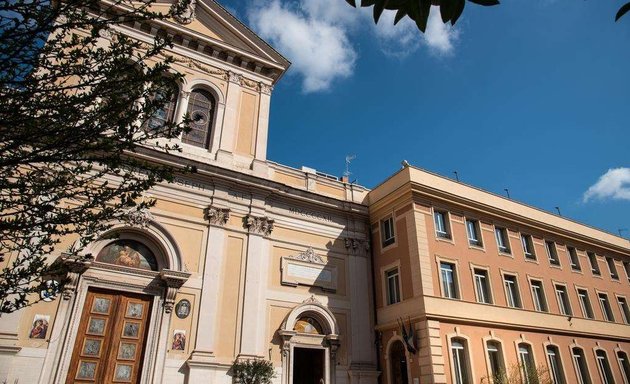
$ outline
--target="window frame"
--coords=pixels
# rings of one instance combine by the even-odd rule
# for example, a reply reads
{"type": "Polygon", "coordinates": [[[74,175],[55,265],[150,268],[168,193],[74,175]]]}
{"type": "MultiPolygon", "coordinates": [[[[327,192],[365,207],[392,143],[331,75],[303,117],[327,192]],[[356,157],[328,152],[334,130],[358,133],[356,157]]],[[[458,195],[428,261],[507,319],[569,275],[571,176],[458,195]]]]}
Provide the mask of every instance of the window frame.
{"type": "Polygon", "coordinates": [[[476,302],[482,304],[490,304],[490,305],[494,304],[494,296],[492,291],[492,287],[490,279],[490,271],[488,267],[482,267],[474,265],[471,265],[472,276],[476,302]],[[477,276],[478,275],[477,271],[484,272],[485,274],[484,279],[485,277],[485,288],[489,301],[481,301],[479,296],[479,292],[477,284],[478,283],[477,276]]]}
{"type": "Polygon", "coordinates": [[[610,302],[609,296],[607,292],[597,291],[597,296],[601,312],[602,310],[602,317],[604,321],[611,322],[615,322],[615,319],[610,302]],[[602,299],[603,298],[606,304],[605,305],[602,299]]]}
{"type": "Polygon", "coordinates": [[[615,294],[616,300],[620,310],[621,316],[622,319],[624,324],[630,324],[630,306],[626,297],[622,295],[615,294]],[[623,302],[624,305],[622,305],[622,300],[623,302]]]}
{"type": "Polygon", "coordinates": [[[484,244],[481,230],[480,221],[476,219],[465,217],[464,223],[466,228],[467,238],[469,246],[480,248],[483,248],[484,244]],[[471,235],[469,223],[472,225],[473,233],[476,237],[476,239],[471,238],[471,235]]]}
{"type": "Polygon", "coordinates": [[[626,351],[615,347],[614,354],[616,359],[620,370],[622,374],[622,379],[624,380],[624,384],[630,384],[630,357],[626,351]],[[623,360],[625,363],[625,365],[620,357],[620,353],[626,356],[623,360]]]}
{"type": "Polygon", "coordinates": [[[451,375],[453,384],[470,384],[474,383],[474,376],[472,360],[470,353],[470,344],[468,338],[458,334],[447,335],[448,339],[449,356],[451,375]],[[461,367],[465,367],[465,375],[457,375],[457,371],[454,357],[455,355],[454,350],[461,351],[457,353],[458,360],[459,372],[462,373],[461,367]],[[458,343],[461,347],[454,347],[454,343],[458,343]],[[460,382],[459,378],[463,378],[460,382]]]}
{"type": "Polygon", "coordinates": [[[592,320],[595,319],[594,313],[591,300],[590,301],[590,296],[587,288],[581,287],[576,286],[576,294],[578,298],[578,302],[580,306],[582,312],[583,318],[592,320]],[[585,293],[584,297],[585,297],[587,301],[585,303],[582,299],[581,290],[585,293]]]}
{"type": "Polygon", "coordinates": [[[615,384],[614,376],[612,370],[607,354],[606,350],[602,348],[598,348],[594,348],[595,359],[599,374],[600,378],[602,384],[615,384]],[[603,360],[600,359],[598,352],[603,352],[603,360]],[[602,364],[600,364],[600,361],[604,361],[606,363],[606,367],[602,367],[602,364]]]}
{"type": "Polygon", "coordinates": [[[566,283],[553,282],[556,298],[560,315],[572,317],[573,316],[573,312],[570,300],[568,289],[566,283]],[[562,304],[565,300],[562,299],[559,292],[565,295],[566,303],[566,307],[562,304]]]}
{"type": "Polygon", "coordinates": [[[452,240],[453,238],[451,226],[450,221],[450,215],[449,211],[437,208],[433,208],[433,215],[435,231],[436,238],[442,240],[452,240]],[[440,215],[442,218],[443,231],[438,230],[438,221],[437,219],[440,215]]]}
{"type": "Polygon", "coordinates": [[[385,290],[385,302],[386,306],[393,305],[402,302],[402,291],[399,265],[394,266],[384,270],[384,280],[386,289],[385,290]],[[392,297],[390,289],[390,277],[394,278],[396,286],[395,296],[396,301],[391,300],[392,297]],[[395,274],[390,276],[390,272],[394,272],[395,270],[395,274]]]}
{"type": "Polygon", "coordinates": [[[392,245],[396,242],[395,227],[394,216],[395,215],[391,214],[379,220],[379,226],[381,241],[381,248],[384,249],[392,245]],[[390,237],[385,237],[387,236],[386,231],[387,228],[389,228],[391,233],[390,232],[390,237]]]}
{"type": "Polygon", "coordinates": [[[553,384],[567,384],[566,376],[560,349],[558,345],[550,343],[545,343],[544,347],[545,351],[546,360],[549,367],[550,375],[553,381],[553,384]],[[554,371],[554,365],[557,369],[557,371],[554,371]],[[555,358],[550,357],[554,356],[555,358]]]}
{"type": "Polygon", "coordinates": [[[571,246],[566,246],[566,250],[567,254],[569,257],[569,261],[571,269],[574,272],[582,272],[581,263],[580,264],[579,256],[575,247],[571,246]]]}
{"type": "Polygon", "coordinates": [[[438,276],[440,285],[441,297],[448,299],[461,300],[461,295],[459,281],[458,268],[459,266],[456,260],[445,259],[437,257],[436,260],[438,271],[438,276]],[[442,274],[442,264],[446,264],[451,266],[452,277],[453,281],[453,292],[456,297],[451,297],[446,295],[444,278],[442,274]]]}
{"type": "Polygon", "coordinates": [[[511,255],[511,246],[509,238],[509,233],[508,228],[494,225],[495,240],[497,245],[498,251],[500,254],[511,255]]]}
{"type": "Polygon", "coordinates": [[[578,384],[592,384],[592,380],[585,351],[582,347],[576,344],[571,344],[569,347],[569,351],[571,355],[571,360],[572,360],[575,373],[578,380],[578,384]],[[581,358],[585,372],[582,370],[582,366],[578,361],[577,356],[581,358]],[[575,350],[579,350],[580,354],[576,355],[575,350]],[[584,372],[586,376],[584,378],[584,372]]]}
{"type": "Polygon", "coordinates": [[[483,340],[486,362],[488,376],[491,380],[492,383],[494,378],[495,374],[502,372],[507,372],[506,365],[505,355],[502,341],[496,338],[492,337],[484,337],[483,340]],[[493,367],[492,360],[490,356],[490,343],[497,345],[496,350],[497,355],[498,353],[498,361],[500,366],[498,372],[493,372],[493,367]]]}
{"type": "Polygon", "coordinates": [[[530,379],[525,370],[526,370],[530,364],[535,369],[537,366],[533,347],[531,343],[523,339],[515,340],[517,361],[519,365],[522,365],[522,369],[519,369],[519,373],[521,377],[523,384],[531,384],[530,379]],[[523,355],[521,349],[521,345],[527,349],[527,358],[523,358],[523,355]]]}
{"type": "Polygon", "coordinates": [[[521,233],[521,243],[523,250],[525,259],[528,261],[537,261],[537,257],[536,255],[535,248],[533,240],[533,236],[529,234],[525,234],[521,233]],[[527,248],[530,248],[531,246],[531,249],[529,253],[527,248]]]}
{"type": "Polygon", "coordinates": [[[218,117],[218,113],[221,98],[218,96],[218,92],[211,87],[204,84],[197,84],[187,91],[190,94],[186,97],[186,101],[182,108],[183,110],[185,107],[184,114],[192,116],[191,112],[193,95],[196,91],[201,94],[205,93],[207,98],[209,98],[211,106],[211,110],[208,116],[209,121],[205,128],[205,139],[203,145],[198,145],[192,142],[187,142],[186,135],[192,131],[194,127],[191,127],[191,131],[181,133],[180,138],[181,143],[188,146],[209,152],[213,150],[213,141],[215,134],[218,117]]]}
{"type": "Polygon", "coordinates": [[[587,251],[587,255],[591,269],[591,272],[593,276],[601,277],[601,269],[598,262],[597,255],[595,252],[587,251]]]}
{"type": "Polygon", "coordinates": [[[518,281],[518,274],[507,272],[502,271],[503,286],[506,302],[506,306],[509,308],[522,309],[523,307],[522,298],[518,281]],[[514,278],[513,285],[514,283],[514,292],[516,301],[514,306],[510,305],[510,301],[509,298],[507,281],[506,277],[514,278]]]}
{"type": "Polygon", "coordinates": [[[548,258],[548,261],[551,267],[561,268],[561,263],[557,250],[557,245],[555,241],[547,240],[545,240],[545,247],[548,258]]]}
{"type": "Polygon", "coordinates": [[[609,256],[605,256],[606,262],[610,275],[611,279],[615,281],[619,281],[619,274],[617,269],[616,266],[614,258],[609,256]]]}
{"type": "Polygon", "coordinates": [[[549,313],[549,308],[544,287],[544,283],[542,279],[536,278],[532,278],[528,278],[530,287],[530,292],[532,296],[532,302],[534,309],[538,312],[544,312],[549,313]],[[539,300],[541,305],[540,309],[537,308],[536,302],[537,302],[535,293],[534,292],[534,283],[539,283],[540,292],[542,297],[537,299],[539,300]]]}

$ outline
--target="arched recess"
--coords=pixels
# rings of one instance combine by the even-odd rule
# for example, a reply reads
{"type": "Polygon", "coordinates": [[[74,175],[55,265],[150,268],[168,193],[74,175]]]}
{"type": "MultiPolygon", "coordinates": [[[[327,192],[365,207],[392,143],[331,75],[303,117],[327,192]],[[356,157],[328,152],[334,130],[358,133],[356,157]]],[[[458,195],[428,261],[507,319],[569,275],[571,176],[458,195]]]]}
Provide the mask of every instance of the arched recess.
{"type": "Polygon", "coordinates": [[[410,384],[411,373],[409,367],[410,356],[405,346],[405,342],[401,336],[396,335],[389,339],[385,349],[386,353],[385,352],[387,378],[387,382],[391,384],[410,384]],[[402,359],[402,358],[404,358],[404,363],[402,359]]]}
{"type": "Polygon", "coordinates": [[[283,341],[282,350],[282,384],[291,384],[299,382],[298,374],[304,374],[303,368],[297,367],[303,356],[311,356],[311,362],[308,368],[321,375],[324,384],[335,384],[336,353],[340,345],[338,325],[333,312],[312,296],[294,308],[285,319],[278,332],[283,341]],[[307,323],[314,325],[306,329],[301,325],[307,323]],[[321,364],[317,364],[321,360],[321,364]]]}
{"type": "MultiPolygon", "coordinates": [[[[147,305],[138,319],[143,333],[139,336],[143,343],[143,354],[138,354],[137,371],[142,384],[161,382],[166,353],[166,348],[172,311],[178,290],[191,275],[184,270],[181,253],[173,237],[164,227],[157,223],[147,211],[139,213],[137,226],[117,224],[77,254],[68,253],[61,256],[61,260],[68,268],[68,274],[51,334],[51,339],[44,363],[40,383],[52,381],[58,383],[73,379],[65,377],[77,367],[77,349],[85,337],[86,324],[91,323],[91,314],[94,310],[93,301],[107,296],[112,303],[127,303],[131,300],[141,301],[147,305]],[[141,243],[153,253],[157,266],[153,268],[137,268],[124,265],[79,257],[90,254],[96,257],[100,251],[113,244],[121,245],[120,241],[141,243]]],[[[105,324],[114,324],[137,314],[127,310],[107,312],[108,319],[105,324]]],[[[100,334],[104,340],[114,340],[116,333],[113,329],[104,329],[100,334]]],[[[104,360],[97,364],[110,364],[104,360]]]]}
{"type": "Polygon", "coordinates": [[[214,153],[218,150],[220,139],[222,135],[225,109],[225,94],[217,85],[208,79],[197,78],[187,80],[182,86],[181,96],[179,106],[177,110],[177,122],[182,121],[188,110],[189,100],[191,92],[198,89],[209,92],[215,100],[215,105],[211,120],[210,135],[207,148],[198,147],[191,145],[187,145],[187,151],[197,153],[202,155],[209,152],[214,153]]]}

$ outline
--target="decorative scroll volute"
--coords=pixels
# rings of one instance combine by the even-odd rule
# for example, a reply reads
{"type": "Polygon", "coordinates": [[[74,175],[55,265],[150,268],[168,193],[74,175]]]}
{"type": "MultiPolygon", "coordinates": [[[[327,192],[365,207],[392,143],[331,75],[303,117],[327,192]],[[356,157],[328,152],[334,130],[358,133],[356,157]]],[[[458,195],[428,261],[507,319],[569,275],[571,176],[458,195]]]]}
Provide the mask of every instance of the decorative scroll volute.
{"type": "Polygon", "coordinates": [[[269,236],[274,228],[274,220],[267,217],[259,217],[250,215],[246,215],[244,219],[244,226],[250,233],[259,234],[265,236],[269,236]]]}

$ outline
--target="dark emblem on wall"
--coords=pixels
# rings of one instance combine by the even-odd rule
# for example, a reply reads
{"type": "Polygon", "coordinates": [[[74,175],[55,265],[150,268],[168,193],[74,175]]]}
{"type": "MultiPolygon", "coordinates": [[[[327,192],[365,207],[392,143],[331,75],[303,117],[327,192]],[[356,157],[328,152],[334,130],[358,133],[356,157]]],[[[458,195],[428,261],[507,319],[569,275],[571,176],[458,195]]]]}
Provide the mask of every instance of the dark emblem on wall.
{"type": "Polygon", "coordinates": [[[181,318],[182,319],[186,318],[190,314],[191,306],[191,302],[186,299],[184,299],[179,301],[176,305],[175,310],[177,317],[181,318]]]}

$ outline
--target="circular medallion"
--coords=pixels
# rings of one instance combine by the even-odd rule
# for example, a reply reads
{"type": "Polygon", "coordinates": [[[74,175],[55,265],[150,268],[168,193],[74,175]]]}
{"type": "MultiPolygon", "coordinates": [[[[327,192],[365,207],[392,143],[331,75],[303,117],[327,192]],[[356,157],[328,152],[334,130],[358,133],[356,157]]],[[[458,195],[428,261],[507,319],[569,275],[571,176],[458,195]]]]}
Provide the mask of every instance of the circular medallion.
{"type": "Polygon", "coordinates": [[[55,280],[47,280],[43,286],[43,288],[40,292],[40,299],[45,302],[49,302],[54,300],[59,292],[60,288],[60,283],[55,280]]]}
{"type": "Polygon", "coordinates": [[[184,299],[179,301],[176,305],[175,310],[176,315],[181,319],[187,318],[190,313],[191,307],[191,303],[186,299],[184,299]]]}

